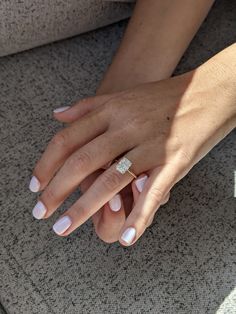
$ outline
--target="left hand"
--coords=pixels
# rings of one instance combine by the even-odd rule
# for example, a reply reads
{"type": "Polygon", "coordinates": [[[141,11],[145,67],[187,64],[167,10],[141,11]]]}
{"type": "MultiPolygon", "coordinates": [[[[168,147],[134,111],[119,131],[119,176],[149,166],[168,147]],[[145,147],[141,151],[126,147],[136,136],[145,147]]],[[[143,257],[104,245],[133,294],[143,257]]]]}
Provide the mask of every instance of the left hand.
{"type": "MultiPolygon", "coordinates": [[[[130,184],[125,187],[119,194],[121,202],[120,207],[116,206],[115,211],[109,200],[109,202],[107,203],[91,217],[93,222],[94,227],[97,235],[100,239],[107,243],[111,243],[115,242],[119,240],[120,231],[123,226],[126,218],[130,213],[138,200],[139,196],[141,192],[140,189],[145,185],[145,181],[147,178],[147,176],[143,174],[140,176],[130,184]]],[[[80,185],[80,189],[84,194],[87,190],[102,172],[103,171],[96,171],[83,180],[80,185]]],[[[160,205],[163,205],[167,203],[171,194],[169,192],[160,205]]],[[[154,216],[155,215],[151,216],[146,228],[150,226],[153,221],[154,216]]],[[[64,117],[60,117],[60,121],[62,121],[64,117]]],[[[74,116],[76,118],[76,112],[74,116]]],[[[68,116],[67,121],[68,123],[68,116]]]]}
{"type": "MultiPolygon", "coordinates": [[[[123,226],[120,235],[120,242],[124,245],[131,245],[140,237],[162,201],[176,183],[215,145],[235,127],[235,87],[231,80],[231,71],[223,70],[218,61],[221,57],[217,55],[196,70],[183,75],[159,82],[148,83],[129,90],[111,95],[99,96],[89,99],[87,110],[81,102],[66,111],[69,117],[75,111],[80,111],[80,119],[56,134],[49,144],[34,170],[34,177],[30,185],[33,190],[44,190],[41,196],[35,212],[42,213],[41,218],[48,218],[77,187],[85,178],[112,160],[124,156],[133,162],[131,169],[137,176],[152,170],[143,190],[138,200],[123,226]]],[[[115,162],[97,178],[90,187],[54,225],[54,231],[63,236],[68,235],[93,215],[114,196],[132,181],[133,177],[128,173],[122,174],[117,171],[115,162]]]]}

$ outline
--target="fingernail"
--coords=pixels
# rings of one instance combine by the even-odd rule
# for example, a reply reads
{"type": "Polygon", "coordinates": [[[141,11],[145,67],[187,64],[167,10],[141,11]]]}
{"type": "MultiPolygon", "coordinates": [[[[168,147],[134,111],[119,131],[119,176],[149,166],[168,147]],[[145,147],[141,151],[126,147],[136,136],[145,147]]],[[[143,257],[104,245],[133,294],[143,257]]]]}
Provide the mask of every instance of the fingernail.
{"type": "Polygon", "coordinates": [[[39,200],[35,206],[32,211],[32,216],[33,214],[34,218],[38,219],[42,219],[44,216],[47,210],[44,204],[40,201],[39,200]]]}
{"type": "Polygon", "coordinates": [[[109,201],[109,205],[112,211],[116,212],[120,210],[121,208],[121,198],[119,194],[117,194],[109,201]]]}
{"type": "Polygon", "coordinates": [[[135,181],[136,186],[139,192],[142,192],[143,189],[146,181],[148,177],[147,175],[144,176],[136,180],[135,181]]]}
{"type": "Polygon", "coordinates": [[[135,228],[131,227],[127,228],[124,232],[121,237],[122,240],[128,244],[131,244],[135,237],[136,233],[136,232],[135,228]]]}
{"type": "Polygon", "coordinates": [[[71,107],[69,106],[63,106],[65,107],[60,107],[53,110],[54,113],[60,113],[65,111],[69,109],[71,107]]]}
{"type": "Polygon", "coordinates": [[[31,179],[29,186],[29,189],[33,192],[38,192],[40,188],[40,183],[38,179],[37,179],[34,175],[31,179]]]}
{"type": "Polygon", "coordinates": [[[69,216],[65,216],[60,219],[53,225],[53,229],[56,234],[60,235],[62,234],[71,226],[72,222],[70,217],[69,216]]]}

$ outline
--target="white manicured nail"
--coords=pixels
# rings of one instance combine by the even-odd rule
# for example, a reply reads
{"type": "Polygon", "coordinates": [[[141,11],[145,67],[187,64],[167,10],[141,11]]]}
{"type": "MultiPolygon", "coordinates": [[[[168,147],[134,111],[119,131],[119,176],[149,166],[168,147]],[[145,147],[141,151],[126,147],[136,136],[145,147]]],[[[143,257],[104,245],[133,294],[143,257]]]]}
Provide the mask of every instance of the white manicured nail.
{"type": "Polygon", "coordinates": [[[44,217],[47,210],[43,203],[40,201],[38,201],[38,202],[35,206],[32,211],[32,215],[37,219],[42,219],[44,217]]]}
{"type": "Polygon", "coordinates": [[[136,233],[136,232],[135,228],[131,227],[127,228],[124,232],[121,237],[122,240],[128,244],[131,244],[135,237],[136,233]]]}
{"type": "Polygon", "coordinates": [[[65,111],[69,109],[71,107],[69,106],[63,106],[65,107],[60,107],[53,110],[54,113],[60,113],[65,111]]]}
{"type": "Polygon", "coordinates": [[[71,226],[72,222],[70,217],[69,216],[65,216],[60,219],[53,225],[53,229],[56,234],[60,235],[62,234],[71,226]]]}
{"type": "Polygon", "coordinates": [[[144,176],[136,180],[135,181],[136,186],[139,192],[142,192],[143,189],[146,181],[148,177],[147,175],[144,176]]]}
{"type": "Polygon", "coordinates": [[[34,175],[31,179],[29,186],[29,189],[33,192],[38,192],[40,188],[40,183],[38,179],[37,179],[34,175]]]}
{"type": "Polygon", "coordinates": [[[116,212],[120,210],[121,208],[121,198],[119,194],[117,194],[109,201],[109,205],[112,211],[116,212]]]}

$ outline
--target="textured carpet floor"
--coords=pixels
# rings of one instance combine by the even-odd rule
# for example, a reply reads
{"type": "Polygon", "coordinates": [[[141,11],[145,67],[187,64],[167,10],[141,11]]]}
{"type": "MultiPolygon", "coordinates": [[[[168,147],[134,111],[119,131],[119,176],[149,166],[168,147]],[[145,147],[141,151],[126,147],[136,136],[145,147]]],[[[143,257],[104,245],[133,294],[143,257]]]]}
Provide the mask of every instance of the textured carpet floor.
{"type": "MultiPolygon", "coordinates": [[[[38,222],[32,218],[31,211],[37,198],[27,190],[33,166],[49,139],[62,126],[52,119],[52,109],[93,93],[119,41],[124,27],[124,22],[74,38],[0,59],[0,165],[1,179],[0,186],[1,220],[0,247],[0,300],[8,314],[63,314],[86,313],[137,314],[146,313],[175,314],[236,313],[236,295],[235,290],[236,266],[235,262],[236,218],[236,200],[233,195],[234,187],[234,171],[236,171],[236,131],[232,132],[229,136],[212,150],[173,190],[169,203],[160,209],[153,224],[135,246],[125,249],[117,243],[110,245],[103,243],[97,238],[89,221],[67,238],[57,237],[50,228],[58,216],[58,213],[47,221],[38,222]]],[[[176,72],[179,73],[191,69],[234,41],[236,37],[236,8],[235,1],[218,1],[215,7],[185,55],[176,72]]],[[[78,193],[68,200],[67,205],[77,197],[78,193]]]]}
{"type": "Polygon", "coordinates": [[[6,313],[3,307],[2,306],[1,304],[0,307],[0,314],[6,314],[6,313]]]}

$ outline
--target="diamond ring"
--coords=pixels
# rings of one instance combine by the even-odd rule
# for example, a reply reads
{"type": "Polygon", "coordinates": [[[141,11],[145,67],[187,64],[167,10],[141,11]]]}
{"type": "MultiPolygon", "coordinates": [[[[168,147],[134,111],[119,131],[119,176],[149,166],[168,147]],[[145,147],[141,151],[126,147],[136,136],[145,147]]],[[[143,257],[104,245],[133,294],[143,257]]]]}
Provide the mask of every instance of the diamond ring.
{"type": "Polygon", "coordinates": [[[118,163],[116,166],[116,170],[122,174],[125,174],[127,172],[131,174],[134,178],[138,178],[137,177],[133,172],[129,170],[132,164],[132,163],[128,158],[124,157],[119,161],[115,159],[116,163],[117,161],[118,163]]]}

